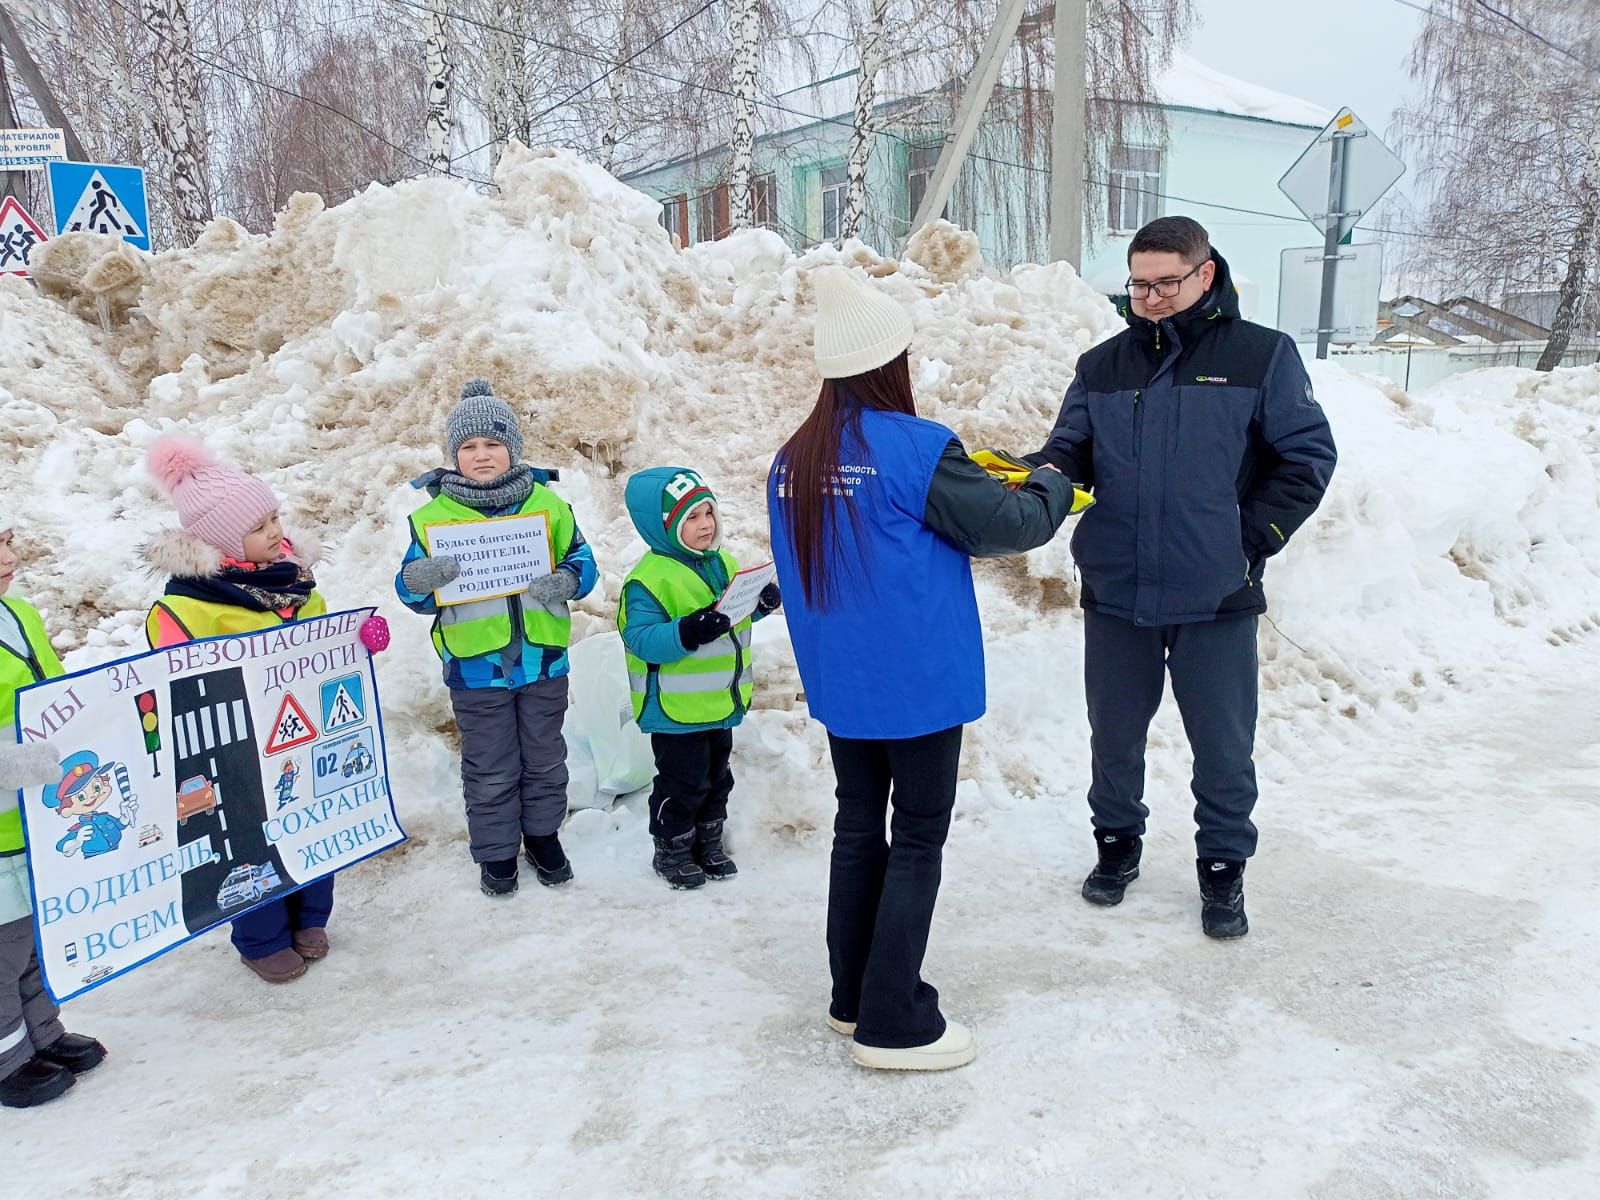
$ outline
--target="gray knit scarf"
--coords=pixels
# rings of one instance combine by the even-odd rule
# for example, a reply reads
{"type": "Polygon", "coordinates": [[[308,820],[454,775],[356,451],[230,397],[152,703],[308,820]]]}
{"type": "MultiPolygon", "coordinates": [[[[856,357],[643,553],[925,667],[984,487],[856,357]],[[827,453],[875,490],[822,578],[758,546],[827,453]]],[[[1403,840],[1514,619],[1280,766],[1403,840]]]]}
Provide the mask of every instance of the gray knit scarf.
{"type": "Polygon", "coordinates": [[[530,494],[536,482],[533,469],[529,465],[518,463],[494,479],[481,483],[471,480],[457,471],[446,468],[439,468],[415,482],[418,487],[434,486],[446,495],[469,507],[480,510],[492,510],[520,506],[530,494]]]}

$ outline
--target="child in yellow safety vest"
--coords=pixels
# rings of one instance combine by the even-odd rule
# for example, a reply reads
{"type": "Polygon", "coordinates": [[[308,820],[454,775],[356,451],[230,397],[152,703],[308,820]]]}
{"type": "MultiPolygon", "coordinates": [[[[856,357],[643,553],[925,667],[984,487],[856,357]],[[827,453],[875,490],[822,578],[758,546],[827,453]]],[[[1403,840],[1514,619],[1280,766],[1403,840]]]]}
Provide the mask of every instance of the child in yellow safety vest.
{"type": "Polygon", "coordinates": [[[740,568],[732,555],[721,548],[722,528],[716,498],[697,472],[683,467],[657,467],[634,474],[626,485],[625,500],[634,524],[649,549],[624,582],[617,622],[625,646],[635,720],[651,737],[657,771],[650,799],[649,829],[656,845],[652,868],[675,889],[687,889],[734,876],[738,869],[724,848],[723,830],[733,781],[730,765],[733,729],[742,722],[752,698],[751,625],[780,606],[781,598],[775,582],[762,590],[756,612],[735,624],[715,606],[740,568]]]}
{"type": "Polygon", "coordinates": [[[63,668],[48,640],[40,614],[23,599],[7,595],[18,563],[10,515],[0,510],[0,1105],[27,1108],[55,1099],[73,1085],[75,1076],[94,1068],[105,1058],[105,1048],[93,1038],[67,1033],[59,1020],[59,1011],[43,986],[34,938],[33,905],[17,789],[57,782],[61,774],[56,749],[46,742],[11,745],[18,690],[45,678],[62,675],[63,668]]]}
{"type": "MultiPolygon", "coordinates": [[[[568,772],[563,727],[569,696],[570,602],[587,594],[598,580],[594,557],[568,504],[548,486],[557,476],[522,462],[524,440],[517,416],[484,379],[469,380],[444,425],[447,464],[412,482],[432,498],[409,516],[411,539],[394,584],[399,597],[410,610],[433,617],[432,643],[441,661],[461,743],[461,776],[472,859],[478,864],[480,889],[494,898],[517,892],[519,849],[543,886],[557,886],[574,878],[558,834],[567,813],[568,772]],[[542,514],[551,569],[507,593],[497,587],[483,598],[440,602],[439,593],[461,575],[462,560],[450,553],[431,553],[430,527],[527,517],[517,525],[536,524],[542,514]]],[[[497,542],[496,556],[509,548],[497,542]]],[[[488,532],[487,537],[521,536],[488,532]]]]}
{"type": "MultiPolygon", "coordinates": [[[[278,498],[266,484],[244,472],[216,461],[198,441],[170,434],[150,448],[147,466],[160,489],[176,505],[182,529],[164,531],[142,549],[150,568],[169,576],[162,597],[151,607],[146,620],[147,639],[152,649],[210,637],[242,634],[320,616],[328,611],[311,573],[321,547],[306,535],[287,535],[280,521],[278,498]]],[[[308,962],[324,958],[330,950],[326,927],[334,899],[332,875],[305,885],[283,899],[263,904],[232,921],[232,941],[245,965],[267,983],[286,983],[305,974],[308,962]]],[[[265,796],[258,777],[250,787],[243,779],[227,790],[242,804],[253,793],[263,797],[260,814],[234,813],[236,824],[265,821],[265,796]]],[[[370,652],[382,649],[389,639],[383,618],[375,616],[363,624],[360,637],[370,652]]]]}

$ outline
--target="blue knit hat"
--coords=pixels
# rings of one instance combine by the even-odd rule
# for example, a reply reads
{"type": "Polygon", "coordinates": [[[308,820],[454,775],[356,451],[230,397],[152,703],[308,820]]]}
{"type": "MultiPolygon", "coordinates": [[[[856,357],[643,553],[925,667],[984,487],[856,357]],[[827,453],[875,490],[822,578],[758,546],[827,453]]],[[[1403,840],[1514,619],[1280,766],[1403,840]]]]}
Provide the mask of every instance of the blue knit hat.
{"type": "Polygon", "coordinates": [[[466,441],[480,437],[492,439],[507,446],[513,464],[522,460],[524,448],[523,436],[516,416],[508,405],[494,394],[488,380],[474,378],[463,386],[459,401],[446,418],[445,441],[449,463],[454,466],[459,448],[466,441]]]}

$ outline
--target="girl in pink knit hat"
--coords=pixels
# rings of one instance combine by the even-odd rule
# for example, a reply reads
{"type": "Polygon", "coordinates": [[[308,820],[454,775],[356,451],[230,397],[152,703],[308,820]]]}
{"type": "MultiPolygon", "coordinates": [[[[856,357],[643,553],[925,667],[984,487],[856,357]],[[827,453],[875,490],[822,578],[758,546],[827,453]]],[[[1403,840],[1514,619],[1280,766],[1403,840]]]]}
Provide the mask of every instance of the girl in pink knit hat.
{"type": "MultiPolygon", "coordinates": [[[[321,548],[306,535],[286,533],[280,520],[278,499],[266,484],[246,473],[216,461],[202,445],[191,439],[171,434],[156,441],[146,459],[152,477],[177,508],[182,528],[161,533],[142,549],[147,564],[169,577],[163,595],[150,609],[145,627],[152,648],[203,638],[251,632],[322,615],[328,610],[311,573],[321,548]]],[[[330,949],[325,927],[333,904],[332,876],[305,885],[282,900],[260,906],[233,921],[232,940],[244,963],[266,982],[288,982],[305,973],[307,961],[323,958],[330,949]]],[[[383,618],[374,616],[361,629],[362,641],[374,652],[388,644],[383,618]]],[[[251,794],[248,779],[233,789],[242,797],[251,794]]]]}

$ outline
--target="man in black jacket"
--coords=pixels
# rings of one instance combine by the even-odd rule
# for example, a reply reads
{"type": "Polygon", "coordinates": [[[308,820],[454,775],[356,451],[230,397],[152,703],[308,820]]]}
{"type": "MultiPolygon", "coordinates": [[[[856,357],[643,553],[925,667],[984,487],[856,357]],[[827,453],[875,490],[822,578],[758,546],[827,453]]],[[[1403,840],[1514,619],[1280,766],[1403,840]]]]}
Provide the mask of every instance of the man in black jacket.
{"type": "Polygon", "coordinates": [[[1233,938],[1248,932],[1241,885],[1245,861],[1256,848],[1253,742],[1257,708],[1256,616],[1265,611],[1262,568],[1318,507],[1337,460],[1331,432],[1291,338],[1241,319],[1228,266],[1193,219],[1166,216],[1140,229],[1129,246],[1129,329],[1083,354],[1046,447],[1032,461],[1054,465],[1097,498],[1073,534],[1072,550],[1083,580],[1086,697],[1091,730],[1092,778],[1089,796],[1099,861],[1081,891],[1093,904],[1116,905],[1137,875],[1148,808],[1143,804],[1145,739],[1168,673],[1193,753],[1197,859],[1205,934],[1233,938]]]}

